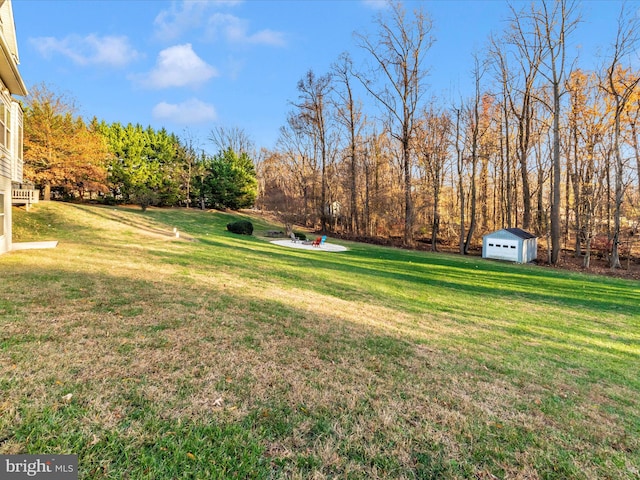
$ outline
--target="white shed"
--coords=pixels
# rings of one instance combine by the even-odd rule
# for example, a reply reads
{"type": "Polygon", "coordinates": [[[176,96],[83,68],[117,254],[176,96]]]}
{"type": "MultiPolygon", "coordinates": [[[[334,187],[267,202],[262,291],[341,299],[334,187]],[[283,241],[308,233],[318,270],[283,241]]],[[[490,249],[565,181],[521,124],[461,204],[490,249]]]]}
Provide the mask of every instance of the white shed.
{"type": "Polygon", "coordinates": [[[537,236],[518,228],[508,228],[499,230],[483,236],[482,257],[495,259],[506,260],[521,263],[527,263],[537,259],[537,236]]]}

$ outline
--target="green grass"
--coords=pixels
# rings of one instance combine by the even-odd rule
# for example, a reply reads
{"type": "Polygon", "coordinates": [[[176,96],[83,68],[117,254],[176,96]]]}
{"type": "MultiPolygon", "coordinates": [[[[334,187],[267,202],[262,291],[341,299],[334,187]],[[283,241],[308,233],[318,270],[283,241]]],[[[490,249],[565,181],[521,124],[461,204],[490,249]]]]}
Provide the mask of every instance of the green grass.
{"type": "Polygon", "coordinates": [[[580,478],[638,479],[640,467],[640,284],[635,282],[457,256],[409,251],[345,242],[348,252],[334,253],[288,249],[270,244],[260,233],[282,228],[254,218],[255,237],[238,236],[225,231],[226,224],[242,215],[180,210],[136,209],[43,203],[28,212],[14,209],[14,241],[59,240],[57,249],[14,252],[0,257],[0,453],[78,453],[81,478],[580,478]]]}

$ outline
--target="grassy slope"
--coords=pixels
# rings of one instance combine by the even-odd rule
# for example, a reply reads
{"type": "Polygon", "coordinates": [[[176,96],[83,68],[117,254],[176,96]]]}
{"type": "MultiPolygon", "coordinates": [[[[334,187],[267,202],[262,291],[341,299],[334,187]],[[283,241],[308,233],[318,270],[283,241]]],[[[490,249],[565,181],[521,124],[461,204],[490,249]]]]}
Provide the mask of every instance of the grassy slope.
{"type": "MultiPolygon", "coordinates": [[[[230,215],[174,210],[132,210],[48,203],[38,205],[28,214],[16,209],[15,241],[59,239],[55,250],[19,251],[0,258],[0,453],[78,453],[83,478],[492,478],[637,478],[640,470],[640,286],[636,283],[539,268],[348,243],[349,252],[334,254],[286,249],[257,238],[236,236],[225,231],[230,215]],[[178,241],[171,232],[175,226],[183,233],[178,241]]],[[[272,227],[257,223],[258,232],[272,227]]]]}

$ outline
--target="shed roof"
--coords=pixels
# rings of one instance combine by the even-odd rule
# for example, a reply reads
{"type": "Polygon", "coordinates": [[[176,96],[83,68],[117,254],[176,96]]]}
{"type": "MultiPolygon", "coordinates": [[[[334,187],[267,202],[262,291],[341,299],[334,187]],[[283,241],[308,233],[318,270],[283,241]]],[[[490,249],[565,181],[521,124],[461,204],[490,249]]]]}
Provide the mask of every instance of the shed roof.
{"type": "Polygon", "coordinates": [[[505,230],[520,238],[525,240],[533,238],[536,238],[536,236],[530,233],[519,228],[507,228],[505,230]]]}

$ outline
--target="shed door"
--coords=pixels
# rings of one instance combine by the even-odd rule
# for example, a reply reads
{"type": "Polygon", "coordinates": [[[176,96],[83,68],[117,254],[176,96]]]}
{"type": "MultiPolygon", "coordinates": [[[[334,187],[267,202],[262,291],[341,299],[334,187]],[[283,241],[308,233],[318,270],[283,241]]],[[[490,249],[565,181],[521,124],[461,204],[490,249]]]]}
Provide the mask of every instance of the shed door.
{"type": "Polygon", "coordinates": [[[489,238],[491,239],[487,239],[486,256],[489,258],[501,259],[505,260],[518,261],[518,240],[496,239],[489,238]]]}

